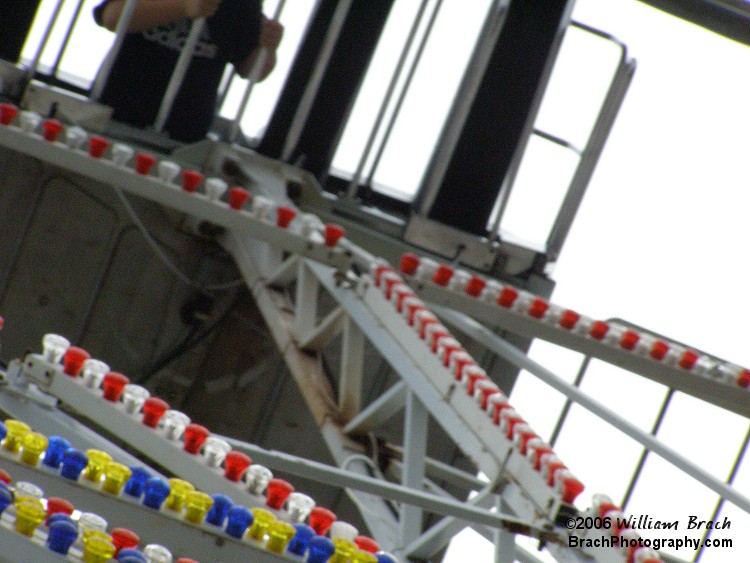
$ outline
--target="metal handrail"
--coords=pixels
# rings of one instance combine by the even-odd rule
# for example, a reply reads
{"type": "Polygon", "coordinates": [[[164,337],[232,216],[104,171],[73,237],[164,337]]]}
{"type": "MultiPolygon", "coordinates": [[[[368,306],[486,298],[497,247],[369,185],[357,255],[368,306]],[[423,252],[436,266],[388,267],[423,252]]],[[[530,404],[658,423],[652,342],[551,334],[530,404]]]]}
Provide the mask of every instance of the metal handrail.
{"type": "Polygon", "coordinates": [[[195,49],[206,25],[206,18],[197,18],[193,22],[188,36],[176,64],[164,95],[154,125],[154,129],[159,132],[162,132],[171,112],[172,106],[177,95],[181,87],[195,52],[195,49]]]}
{"type": "MultiPolygon", "coordinates": [[[[558,257],[581,202],[587,186],[625,95],[635,68],[635,62],[628,58],[627,45],[612,35],[577,21],[571,21],[569,25],[613,43],[619,48],[621,53],[608,90],[586,144],[583,149],[577,149],[571,144],[554,135],[536,130],[531,133],[571,149],[579,155],[579,163],[568,186],[565,197],[551,229],[545,247],[547,258],[554,261],[558,257]]],[[[520,165],[520,158],[518,165],[509,171],[498,199],[498,209],[490,230],[490,238],[497,241],[500,236],[500,227],[520,165]]]]}
{"type": "MultiPolygon", "coordinates": [[[[355,172],[346,190],[346,197],[351,200],[355,198],[358,190],[361,177],[383,120],[399,79],[424,14],[429,0],[422,0],[396,64],[389,83],[367,140],[355,172]]],[[[426,33],[430,32],[429,28],[426,33]]]]}
{"type": "Polygon", "coordinates": [[[110,74],[115,61],[121,49],[138,0],[127,0],[120,15],[115,31],[115,37],[114,42],[102,64],[96,77],[91,91],[90,98],[95,101],[99,101],[110,74]]]}
{"type": "MultiPolygon", "coordinates": [[[[230,126],[228,138],[230,143],[236,142],[240,134],[241,130],[240,124],[246,110],[250,96],[255,85],[260,79],[260,74],[267,61],[268,51],[265,47],[261,47],[260,51],[248,77],[248,82],[236,115],[230,126]]],[[[280,19],[286,0],[279,0],[273,15],[271,19],[277,21],[280,19]]]]}

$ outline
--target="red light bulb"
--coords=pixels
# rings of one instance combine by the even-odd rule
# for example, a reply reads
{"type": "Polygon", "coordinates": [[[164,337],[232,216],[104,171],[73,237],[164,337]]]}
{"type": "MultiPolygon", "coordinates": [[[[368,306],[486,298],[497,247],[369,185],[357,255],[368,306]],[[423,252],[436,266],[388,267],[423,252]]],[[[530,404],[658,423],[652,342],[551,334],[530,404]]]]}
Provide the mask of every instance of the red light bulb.
{"type": "Polygon", "coordinates": [[[482,277],[478,276],[472,276],[469,280],[466,285],[465,292],[469,295],[475,297],[479,297],[486,286],[486,281],[482,277]]]}
{"type": "Polygon", "coordinates": [[[266,494],[266,505],[271,508],[276,509],[281,509],[284,503],[292,492],[293,493],[295,489],[291,484],[284,480],[276,478],[272,478],[268,484],[266,494]]]}
{"type": "Polygon", "coordinates": [[[13,104],[7,103],[2,103],[0,106],[0,124],[5,125],[10,125],[16,116],[18,112],[18,107],[13,104]]]}
{"type": "Polygon", "coordinates": [[[415,274],[419,266],[420,260],[418,256],[412,253],[404,253],[400,260],[400,270],[403,274],[410,275],[410,276],[415,274]]]}
{"type": "Polygon", "coordinates": [[[210,432],[203,426],[194,423],[187,425],[183,433],[183,450],[188,453],[196,456],[200,451],[206,439],[210,436],[210,432]]]}
{"type": "Polygon", "coordinates": [[[558,490],[562,491],[562,501],[568,504],[572,504],[579,495],[583,491],[585,487],[581,481],[574,477],[570,471],[565,469],[558,472],[557,477],[558,490]]]}
{"type": "Polygon", "coordinates": [[[296,212],[293,208],[284,206],[277,207],[277,225],[278,227],[286,229],[292,221],[296,216],[296,212]]]}
{"type": "Polygon", "coordinates": [[[653,345],[650,352],[650,355],[652,358],[660,361],[664,359],[669,350],[669,345],[662,341],[657,340],[653,345]]]}
{"type": "Polygon", "coordinates": [[[547,475],[547,483],[550,487],[554,485],[554,479],[557,472],[566,468],[565,464],[561,460],[557,459],[553,455],[553,458],[545,464],[547,475]]]}
{"type": "Polygon", "coordinates": [[[529,307],[528,312],[529,315],[535,318],[540,319],[543,317],[550,305],[543,299],[536,297],[532,302],[529,307]]]}
{"type": "Polygon", "coordinates": [[[63,357],[63,370],[65,374],[75,378],[80,374],[84,362],[90,358],[90,354],[86,351],[79,347],[71,346],[66,351],[63,357]]]}
{"type": "Polygon", "coordinates": [[[0,469],[0,482],[7,484],[11,484],[12,478],[6,471],[1,468],[0,469]]]}
{"type": "Polygon", "coordinates": [[[464,370],[463,375],[465,381],[467,393],[471,396],[473,396],[476,388],[476,383],[481,380],[489,380],[486,374],[486,372],[477,366],[469,366],[464,370]]]}
{"type": "Polygon", "coordinates": [[[526,422],[514,409],[505,409],[500,416],[500,426],[502,430],[503,428],[507,439],[512,440],[513,436],[513,431],[516,425],[526,422]]]}
{"type": "Polygon", "coordinates": [[[504,410],[512,407],[507,397],[501,393],[491,395],[488,399],[489,413],[495,425],[499,425],[501,415],[504,410]]]}
{"type": "Polygon", "coordinates": [[[252,462],[251,458],[242,452],[235,451],[231,451],[226,454],[224,462],[225,468],[225,478],[234,482],[238,482],[252,462]]]}
{"type": "Polygon", "coordinates": [[[70,502],[65,499],[57,497],[51,497],[47,499],[47,513],[45,523],[47,523],[52,515],[60,513],[70,515],[72,514],[75,508],[70,502]]]}
{"type": "Polygon", "coordinates": [[[182,176],[182,187],[184,191],[189,192],[195,192],[200,184],[203,180],[204,176],[203,174],[195,170],[188,169],[183,171],[182,176]]]}
{"type": "Polygon", "coordinates": [[[565,310],[561,316],[559,322],[560,326],[564,328],[569,330],[573,329],[580,318],[580,315],[574,311],[570,310],[565,310]]]}
{"type": "Polygon", "coordinates": [[[163,415],[170,408],[167,402],[157,397],[149,397],[144,402],[142,408],[143,415],[142,422],[143,424],[152,428],[156,428],[163,415]]]}
{"type": "Polygon", "coordinates": [[[396,286],[393,290],[393,294],[395,298],[397,312],[402,313],[404,301],[409,297],[415,297],[411,289],[407,284],[401,284],[396,286]]]}
{"type": "Polygon", "coordinates": [[[682,355],[679,361],[679,366],[684,369],[688,370],[692,369],[697,361],[699,356],[696,352],[690,350],[686,350],[682,355]]]}
{"type": "Polygon", "coordinates": [[[157,161],[156,157],[148,153],[138,152],[135,156],[135,169],[138,174],[143,175],[148,175],[153,167],[157,161]]]}
{"type": "Polygon", "coordinates": [[[627,350],[633,350],[640,340],[640,336],[637,332],[630,330],[626,330],[623,334],[620,340],[620,346],[627,350]]]}
{"type": "Polygon", "coordinates": [[[106,138],[99,136],[93,135],[89,137],[89,155],[94,158],[101,158],[109,147],[110,143],[106,138]]]}
{"type": "Polygon", "coordinates": [[[514,443],[516,443],[521,454],[525,456],[527,452],[528,441],[534,438],[538,438],[537,434],[526,424],[517,424],[514,428],[514,443]]]}
{"type": "Polygon", "coordinates": [[[454,371],[454,376],[456,380],[460,381],[462,378],[463,371],[465,367],[471,365],[475,365],[475,362],[472,357],[467,354],[463,355],[458,354],[453,357],[454,371]]]}
{"type": "Polygon", "coordinates": [[[450,266],[446,265],[440,265],[435,272],[432,281],[436,284],[442,286],[446,286],[450,280],[454,273],[454,269],[450,266]]]}
{"type": "Polygon", "coordinates": [[[552,448],[546,445],[541,445],[534,448],[529,451],[529,455],[532,456],[531,459],[533,467],[537,471],[541,471],[541,459],[543,455],[553,453],[552,448]]]}
{"type": "Polygon", "coordinates": [[[591,337],[597,340],[602,340],[606,335],[609,330],[609,325],[602,321],[594,321],[591,326],[590,333],[589,333],[591,337]]]}
{"type": "Polygon", "coordinates": [[[122,528],[116,528],[111,531],[112,542],[116,549],[115,556],[123,549],[127,549],[136,548],[139,544],[141,540],[139,536],[134,532],[128,529],[122,528]]]}
{"type": "Polygon", "coordinates": [[[373,539],[369,537],[360,535],[355,538],[354,542],[360,550],[362,550],[374,554],[380,550],[378,543],[373,539]]]}
{"type": "Polygon", "coordinates": [[[393,269],[388,263],[384,262],[377,262],[373,264],[372,271],[376,287],[380,287],[382,275],[386,272],[393,271],[393,269]]]}
{"type": "Polygon", "coordinates": [[[498,295],[497,304],[505,308],[510,308],[518,297],[518,291],[511,287],[504,287],[498,295]]]}
{"type": "Polygon", "coordinates": [[[430,312],[425,310],[423,315],[418,314],[415,318],[417,319],[417,327],[419,330],[419,335],[420,339],[424,339],[426,335],[426,331],[428,326],[439,322],[435,316],[430,312]]]}
{"type": "Polygon", "coordinates": [[[117,372],[109,372],[104,377],[102,382],[103,398],[109,401],[114,402],[118,401],[124,388],[130,381],[125,375],[117,372]]]}
{"type": "Polygon", "coordinates": [[[46,119],[43,124],[43,135],[44,139],[50,142],[55,142],[64,128],[61,122],[55,119],[46,119]]]}
{"type": "Polygon", "coordinates": [[[249,192],[243,188],[238,186],[236,186],[229,189],[229,207],[236,210],[240,210],[244,205],[251,197],[249,192]]]}
{"type": "Polygon", "coordinates": [[[322,507],[316,506],[311,510],[308,521],[309,524],[318,535],[324,535],[336,519],[336,515],[331,511],[322,507]]]}
{"type": "Polygon", "coordinates": [[[382,277],[382,282],[384,291],[384,295],[386,299],[391,300],[391,293],[395,285],[403,283],[403,281],[397,273],[393,272],[386,272],[382,277]]]}
{"type": "Polygon", "coordinates": [[[747,388],[750,384],[750,370],[744,368],[737,378],[737,383],[740,387],[747,388]]]}
{"type": "Polygon", "coordinates": [[[335,247],[340,239],[346,234],[344,228],[339,225],[335,224],[326,224],[324,231],[324,238],[326,246],[331,247],[335,247]]]}
{"type": "Polygon", "coordinates": [[[449,331],[443,327],[434,329],[429,331],[430,335],[430,343],[429,341],[430,348],[433,353],[437,353],[438,342],[440,338],[447,337],[452,337],[449,331]]]}

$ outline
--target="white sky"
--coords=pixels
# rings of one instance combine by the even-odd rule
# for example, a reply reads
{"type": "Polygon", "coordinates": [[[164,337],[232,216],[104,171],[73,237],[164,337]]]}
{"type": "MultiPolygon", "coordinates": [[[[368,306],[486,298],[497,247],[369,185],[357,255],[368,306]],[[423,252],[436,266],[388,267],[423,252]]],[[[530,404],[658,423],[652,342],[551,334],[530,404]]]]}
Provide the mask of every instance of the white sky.
{"type": "MultiPolygon", "coordinates": [[[[553,276],[557,285],[552,301],[597,318],[619,317],[741,365],[750,365],[746,325],[750,310],[747,288],[748,262],[744,253],[747,236],[750,119],[746,100],[750,91],[750,49],[666,15],[633,0],[578,0],[573,18],[619,37],[638,61],[639,68],[553,276]]],[[[446,0],[426,54],[375,179],[387,191],[406,198],[417,187],[489,0],[446,0]]],[[[605,43],[573,30],[567,38],[536,127],[583,145],[618,52],[605,43]]],[[[575,407],[555,450],[587,486],[580,506],[588,505],[592,493],[606,493],[619,501],[641,450],[634,443],[575,407]]],[[[749,421],[678,393],[658,437],[715,475],[725,479],[749,421]]],[[[534,139],[502,228],[537,242],[543,242],[575,162],[573,155],[534,139]]],[[[354,171],[398,50],[418,2],[411,0],[397,3],[398,14],[390,23],[334,162],[338,169],[354,171]]],[[[627,512],[665,520],[710,517],[716,495],[651,457],[627,512]]],[[[583,386],[587,392],[648,431],[665,392],[662,386],[594,361],[583,386]]],[[[277,71],[268,82],[255,89],[244,127],[250,134],[261,129],[271,110],[314,0],[290,0],[281,20],[288,26],[277,71]]],[[[91,81],[112,37],[90,23],[90,10],[99,0],[89,0],[61,69],[91,81]]],[[[513,395],[513,402],[540,434],[549,436],[563,397],[523,373],[513,395]]],[[[723,536],[734,540],[733,550],[706,550],[701,562],[747,561],[750,542],[742,530],[750,528],[750,517],[729,506],[725,509],[733,528],[723,536]]],[[[572,382],[581,356],[539,342],[532,349],[535,358],[572,382]]],[[[492,560],[488,545],[467,533],[453,545],[449,561],[477,561],[492,560]]],[[[750,497],[750,462],[741,467],[735,487],[750,497]]],[[[41,19],[25,53],[30,56],[53,0],[45,0],[41,19]]],[[[67,2],[62,21],[69,19],[74,2],[67,2]]],[[[227,105],[236,105],[241,91],[238,87],[227,105]]],[[[51,64],[54,48],[42,60],[51,64]]],[[[266,13],[272,13],[274,2],[266,2],[266,13]]],[[[59,25],[52,45],[65,29],[59,25]]],[[[684,550],[677,555],[691,559],[684,550]]]]}

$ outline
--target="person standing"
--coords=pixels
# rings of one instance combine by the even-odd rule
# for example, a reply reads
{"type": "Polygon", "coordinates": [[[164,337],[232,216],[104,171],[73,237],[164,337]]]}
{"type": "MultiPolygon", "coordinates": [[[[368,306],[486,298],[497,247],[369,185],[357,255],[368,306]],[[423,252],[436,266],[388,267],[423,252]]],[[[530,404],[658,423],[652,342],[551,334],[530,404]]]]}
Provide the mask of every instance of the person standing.
{"type": "MultiPolygon", "coordinates": [[[[204,138],[212,124],[216,110],[217,92],[227,63],[232,64],[239,75],[245,77],[249,74],[262,48],[269,51],[259,79],[264,79],[275,66],[277,48],[283,35],[283,27],[277,22],[264,18],[260,0],[137,0],[124,41],[115,60],[99,101],[113,108],[113,119],[142,129],[154,124],[173,71],[191,28],[194,19],[206,17],[206,23],[180,89],[175,98],[165,129],[172,139],[184,142],[195,142],[204,138]]],[[[94,19],[100,25],[114,31],[126,0],[103,0],[94,10],[94,19]]]]}

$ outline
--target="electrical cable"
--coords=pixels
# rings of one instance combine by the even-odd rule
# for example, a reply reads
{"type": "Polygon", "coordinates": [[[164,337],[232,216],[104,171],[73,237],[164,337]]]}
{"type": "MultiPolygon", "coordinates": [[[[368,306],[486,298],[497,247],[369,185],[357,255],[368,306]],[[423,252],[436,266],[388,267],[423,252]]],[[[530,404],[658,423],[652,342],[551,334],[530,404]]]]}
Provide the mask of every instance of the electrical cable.
{"type": "Polygon", "coordinates": [[[192,279],[173,263],[147,229],[121,189],[113,186],[113,190],[121,202],[127,213],[146,242],[160,261],[182,282],[198,290],[207,292],[228,290],[239,287],[245,284],[245,280],[241,278],[227,282],[203,285],[192,279]]]}

